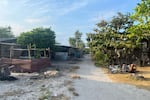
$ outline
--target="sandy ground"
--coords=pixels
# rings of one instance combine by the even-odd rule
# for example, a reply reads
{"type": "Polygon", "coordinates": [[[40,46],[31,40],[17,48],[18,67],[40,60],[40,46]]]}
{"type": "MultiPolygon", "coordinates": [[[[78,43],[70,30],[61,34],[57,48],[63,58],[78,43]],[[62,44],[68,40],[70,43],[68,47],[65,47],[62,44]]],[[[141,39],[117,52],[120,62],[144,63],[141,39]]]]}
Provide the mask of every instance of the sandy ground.
{"type": "MultiPolygon", "coordinates": [[[[0,81],[0,100],[71,100],[73,95],[73,94],[67,89],[71,87],[72,79],[68,75],[72,73],[68,70],[70,70],[68,67],[72,66],[68,64],[62,64],[58,63],[54,66],[56,66],[58,70],[58,68],[61,67],[60,72],[59,70],[59,75],[58,75],[54,77],[48,77],[46,78],[42,76],[38,73],[12,73],[12,76],[14,76],[18,78],[18,80],[14,81],[0,81]],[[37,79],[31,79],[31,78],[39,76],[38,77],[37,79]]],[[[51,71],[54,70],[52,69],[54,68],[47,69],[51,71]]]]}
{"type": "MultiPolygon", "coordinates": [[[[13,73],[12,75],[18,78],[20,80],[12,81],[0,81],[0,100],[150,100],[150,91],[142,90],[144,89],[139,89],[134,86],[117,83],[113,83],[103,72],[100,68],[95,67],[89,56],[85,56],[82,60],[83,61],[76,61],[78,62],[73,61],[69,62],[54,62],[55,69],[59,70],[59,76],[53,77],[33,79],[30,78],[34,76],[39,76],[39,73],[13,73]],[[78,66],[81,68],[77,69],[72,69],[73,67],[71,66],[78,66]],[[74,78],[70,77],[71,75],[75,75],[76,77],[74,78]],[[80,76],[82,78],[80,78],[76,76],[80,76]]],[[[50,70],[54,70],[52,69],[47,69],[50,70]]]]}
{"type": "Polygon", "coordinates": [[[89,56],[86,56],[80,64],[77,64],[81,67],[80,68],[77,72],[77,74],[81,76],[81,79],[77,80],[74,81],[74,86],[76,90],[76,92],[80,95],[76,97],[72,100],[150,100],[150,91],[145,90],[137,88],[134,86],[123,84],[118,83],[114,83],[104,74],[100,68],[95,67],[89,56]]]}

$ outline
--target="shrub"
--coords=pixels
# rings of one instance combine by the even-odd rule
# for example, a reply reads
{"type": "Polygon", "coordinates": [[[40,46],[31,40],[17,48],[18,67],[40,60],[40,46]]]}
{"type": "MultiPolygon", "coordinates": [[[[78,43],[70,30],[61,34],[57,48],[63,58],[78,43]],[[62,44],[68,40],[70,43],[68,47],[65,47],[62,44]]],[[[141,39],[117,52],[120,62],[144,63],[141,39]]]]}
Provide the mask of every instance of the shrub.
{"type": "Polygon", "coordinates": [[[94,54],[94,57],[93,57],[95,61],[95,65],[98,66],[106,66],[108,62],[108,58],[107,54],[102,53],[104,52],[98,51],[94,54]]]}

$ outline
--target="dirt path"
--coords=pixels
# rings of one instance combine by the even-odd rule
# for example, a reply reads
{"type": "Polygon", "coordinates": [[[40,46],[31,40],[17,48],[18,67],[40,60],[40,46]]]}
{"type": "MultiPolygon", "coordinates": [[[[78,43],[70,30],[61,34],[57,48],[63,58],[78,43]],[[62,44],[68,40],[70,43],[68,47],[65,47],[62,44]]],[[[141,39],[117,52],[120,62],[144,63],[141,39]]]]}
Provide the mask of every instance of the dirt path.
{"type": "Polygon", "coordinates": [[[74,86],[76,90],[76,92],[80,95],[76,97],[72,100],[150,100],[150,91],[142,90],[144,89],[139,89],[134,86],[117,83],[113,83],[101,70],[100,68],[95,67],[91,60],[89,56],[86,56],[80,64],[79,63],[80,68],[77,72],[81,77],[81,79],[77,80],[74,81],[74,86]]]}

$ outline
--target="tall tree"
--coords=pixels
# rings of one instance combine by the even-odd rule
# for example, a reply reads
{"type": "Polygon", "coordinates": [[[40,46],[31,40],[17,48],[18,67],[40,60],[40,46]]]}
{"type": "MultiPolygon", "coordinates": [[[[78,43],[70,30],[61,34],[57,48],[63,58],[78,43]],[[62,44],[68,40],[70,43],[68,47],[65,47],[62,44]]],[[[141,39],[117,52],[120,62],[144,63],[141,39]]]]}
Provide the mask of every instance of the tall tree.
{"type": "MultiPolygon", "coordinates": [[[[135,7],[134,12],[132,16],[131,17],[134,21],[135,19],[135,25],[134,25],[128,29],[129,34],[130,33],[128,36],[131,40],[132,38],[132,43],[137,44],[135,45],[139,47],[137,48],[140,48],[140,63],[142,67],[144,64],[145,61],[146,63],[146,59],[144,58],[147,58],[143,52],[142,50],[143,50],[142,48],[144,44],[143,45],[143,40],[145,41],[149,41],[150,37],[150,0],[141,0],[141,2],[137,4],[136,9],[135,7]]],[[[147,55],[149,58],[150,60],[150,57],[147,53],[147,55]]],[[[147,47],[146,48],[147,50],[147,47]]]]}
{"type": "Polygon", "coordinates": [[[114,16],[111,21],[110,24],[110,28],[116,33],[127,33],[125,32],[126,30],[127,29],[133,25],[133,21],[130,17],[130,14],[129,13],[125,14],[122,14],[120,11],[119,13],[118,11],[117,16],[114,16]]]}
{"type": "Polygon", "coordinates": [[[7,27],[0,27],[0,38],[10,38],[14,37],[13,32],[12,34],[11,27],[9,26],[7,27]]]}
{"type": "Polygon", "coordinates": [[[74,47],[83,49],[85,46],[85,45],[81,38],[82,37],[82,33],[77,30],[74,34],[74,37],[70,37],[69,40],[69,44],[74,47]]]}
{"type": "Polygon", "coordinates": [[[150,35],[150,0],[141,0],[141,2],[137,4],[137,6],[135,7],[133,15],[131,17],[134,21],[135,19],[136,24],[129,28],[128,31],[130,34],[129,33],[128,37],[133,39],[136,41],[134,41],[137,45],[141,45],[140,43],[143,38],[148,39],[150,35]]]}
{"type": "Polygon", "coordinates": [[[30,46],[36,46],[38,48],[46,48],[50,47],[52,49],[54,48],[55,40],[55,32],[53,31],[49,28],[36,28],[28,32],[25,32],[21,33],[21,35],[17,38],[17,42],[23,46],[25,47],[30,44],[32,45],[30,46]]]}
{"type": "Polygon", "coordinates": [[[119,59],[124,58],[122,57],[126,57],[122,55],[125,54],[127,55],[129,53],[125,53],[123,52],[128,52],[129,48],[130,50],[132,46],[131,47],[132,42],[128,39],[127,34],[128,34],[127,31],[128,27],[131,27],[133,24],[133,22],[129,15],[130,14],[126,14],[118,13],[116,17],[115,15],[110,22],[108,22],[104,20],[101,21],[97,24],[97,28],[93,30],[95,31],[92,33],[88,33],[87,35],[88,39],[87,37],[88,44],[90,48],[94,59],[98,60],[98,62],[103,59],[104,62],[108,62],[107,59],[107,57],[113,57],[119,59]]]}
{"type": "Polygon", "coordinates": [[[76,42],[75,38],[71,38],[73,37],[69,38],[69,42],[70,46],[75,47],[76,47],[76,42]]]}

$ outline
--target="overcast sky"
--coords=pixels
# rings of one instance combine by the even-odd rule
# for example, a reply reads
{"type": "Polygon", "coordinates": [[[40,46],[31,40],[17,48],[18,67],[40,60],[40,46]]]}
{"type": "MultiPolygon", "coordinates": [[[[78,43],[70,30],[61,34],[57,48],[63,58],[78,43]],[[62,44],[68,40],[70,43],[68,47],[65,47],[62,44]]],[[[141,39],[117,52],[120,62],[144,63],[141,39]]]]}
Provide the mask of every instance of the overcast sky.
{"type": "Polygon", "coordinates": [[[68,38],[73,36],[74,32],[77,30],[81,31],[83,34],[83,39],[84,41],[86,37],[86,33],[91,32],[95,26],[96,23],[103,19],[109,20],[118,12],[124,12],[122,13],[133,12],[134,7],[141,1],[139,0],[0,0],[0,26],[11,26],[12,28],[13,33],[17,36],[22,32],[32,30],[33,28],[40,27],[51,27],[54,32],[55,30],[56,36],[56,40],[60,43],[64,45],[68,45],[68,38]]]}

